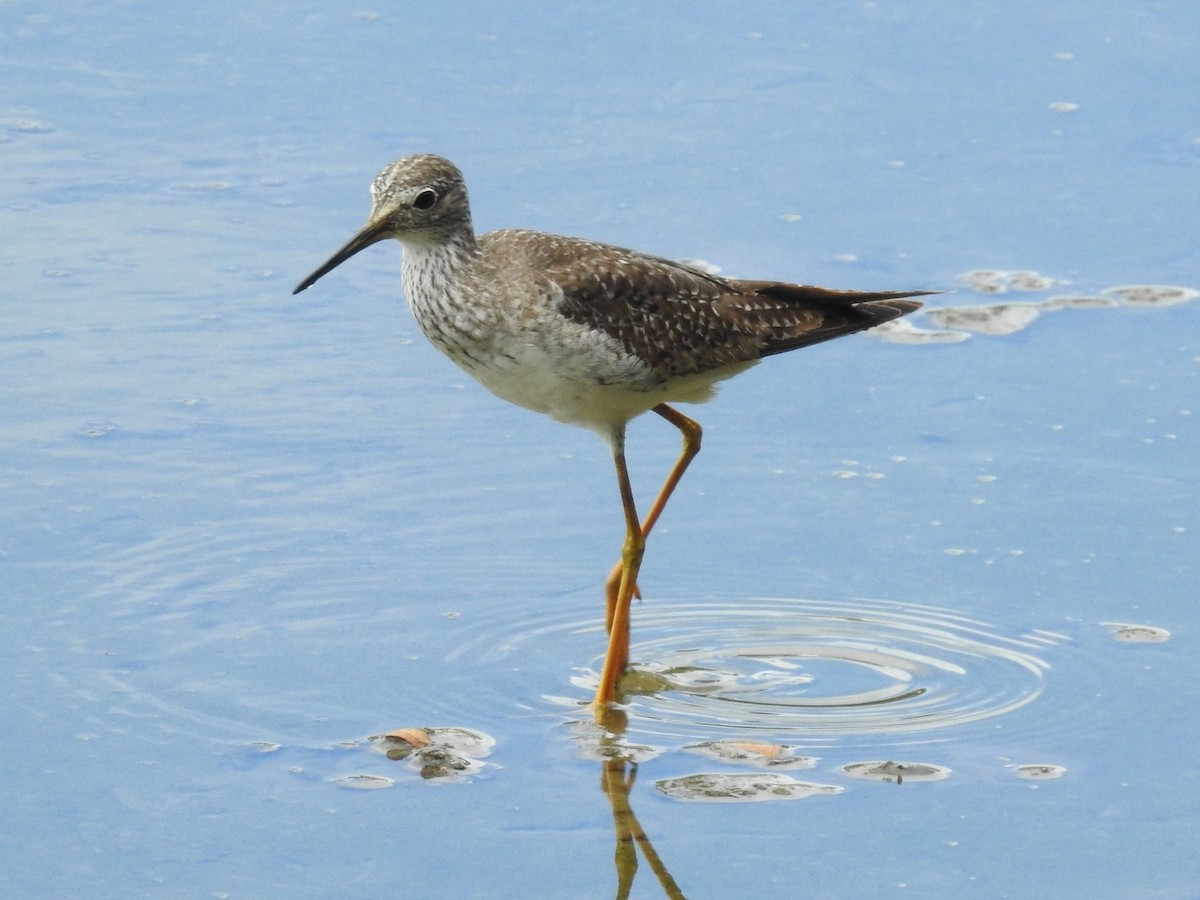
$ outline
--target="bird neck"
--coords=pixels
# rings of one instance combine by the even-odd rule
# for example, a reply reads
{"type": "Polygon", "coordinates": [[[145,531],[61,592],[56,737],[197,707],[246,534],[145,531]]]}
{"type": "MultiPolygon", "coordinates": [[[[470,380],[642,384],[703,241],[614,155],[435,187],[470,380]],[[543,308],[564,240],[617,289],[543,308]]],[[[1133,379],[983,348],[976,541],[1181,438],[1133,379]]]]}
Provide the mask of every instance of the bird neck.
{"type": "Polygon", "coordinates": [[[471,332],[484,329],[482,310],[472,310],[468,301],[480,252],[473,230],[467,228],[450,235],[428,240],[405,240],[402,273],[404,291],[412,312],[425,333],[440,346],[442,342],[440,333],[455,323],[471,332]]]}
{"type": "Polygon", "coordinates": [[[400,238],[404,248],[402,269],[406,283],[412,278],[419,276],[422,281],[430,281],[432,286],[460,280],[470,270],[478,253],[478,246],[473,232],[469,227],[451,234],[427,235],[400,238]]]}

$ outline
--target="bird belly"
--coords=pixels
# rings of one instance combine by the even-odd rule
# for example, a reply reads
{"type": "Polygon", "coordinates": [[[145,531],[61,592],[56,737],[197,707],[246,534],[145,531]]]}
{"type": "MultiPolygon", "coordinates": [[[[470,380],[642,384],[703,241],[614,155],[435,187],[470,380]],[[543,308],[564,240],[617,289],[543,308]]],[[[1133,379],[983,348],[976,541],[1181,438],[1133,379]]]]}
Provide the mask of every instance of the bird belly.
{"type": "Polygon", "coordinates": [[[565,353],[560,347],[548,348],[535,335],[518,343],[507,339],[495,353],[482,353],[454,359],[492,393],[519,406],[548,415],[556,420],[584,426],[606,433],[661,402],[661,380],[639,360],[614,353],[597,353],[594,348],[578,353],[565,353]]]}
{"type": "Polygon", "coordinates": [[[418,256],[409,266],[410,254],[406,253],[405,288],[413,314],[425,335],[438,348],[492,393],[514,404],[547,415],[559,421],[580,425],[610,436],[631,419],[664,402],[705,402],[714,394],[716,383],[753,365],[754,361],[729,365],[706,372],[683,376],[667,376],[627,349],[616,338],[561,316],[551,303],[511,303],[502,295],[493,303],[473,303],[430,289],[429,273],[418,256]]]}
{"type": "Polygon", "coordinates": [[[447,319],[440,318],[441,327],[423,328],[431,342],[492,393],[518,406],[547,415],[556,420],[586,427],[608,436],[635,417],[664,402],[706,402],[715,392],[715,383],[753,365],[748,362],[682,378],[666,379],[615,341],[592,332],[585,336],[555,333],[562,329],[535,327],[515,333],[505,329],[477,328],[446,330],[447,319]]]}
{"type": "Polygon", "coordinates": [[[754,365],[754,361],[666,381],[638,359],[619,353],[606,354],[582,353],[570,355],[548,353],[534,341],[517,347],[507,343],[505,354],[487,356],[488,364],[482,365],[471,357],[454,357],[456,362],[491,392],[516,405],[548,415],[555,420],[583,426],[608,436],[632,419],[662,403],[671,402],[702,403],[714,396],[718,382],[754,365]]]}

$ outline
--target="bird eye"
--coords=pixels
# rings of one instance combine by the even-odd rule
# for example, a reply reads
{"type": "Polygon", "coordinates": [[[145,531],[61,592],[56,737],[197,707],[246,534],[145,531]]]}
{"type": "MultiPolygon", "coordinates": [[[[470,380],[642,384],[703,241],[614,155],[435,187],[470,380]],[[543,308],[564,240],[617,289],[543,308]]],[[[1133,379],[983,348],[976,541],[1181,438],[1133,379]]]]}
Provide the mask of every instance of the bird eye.
{"type": "Polygon", "coordinates": [[[426,188],[420,191],[413,200],[413,206],[418,209],[425,210],[432,208],[438,199],[438,195],[434,190],[426,188]]]}

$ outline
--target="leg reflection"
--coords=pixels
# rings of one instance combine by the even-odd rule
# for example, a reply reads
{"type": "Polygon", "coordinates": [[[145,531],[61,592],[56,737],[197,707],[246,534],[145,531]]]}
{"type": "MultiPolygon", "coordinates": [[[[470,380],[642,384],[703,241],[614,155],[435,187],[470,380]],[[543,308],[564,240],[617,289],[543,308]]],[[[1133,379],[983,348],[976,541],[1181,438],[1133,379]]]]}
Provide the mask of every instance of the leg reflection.
{"type": "Polygon", "coordinates": [[[668,871],[649,840],[632,809],[629,797],[637,775],[637,764],[617,757],[603,761],[601,787],[610,802],[616,836],[615,862],[618,881],[617,900],[629,897],[638,866],[637,851],[640,850],[646,862],[655,874],[666,897],[672,900],[685,900],[685,896],[668,871]]]}

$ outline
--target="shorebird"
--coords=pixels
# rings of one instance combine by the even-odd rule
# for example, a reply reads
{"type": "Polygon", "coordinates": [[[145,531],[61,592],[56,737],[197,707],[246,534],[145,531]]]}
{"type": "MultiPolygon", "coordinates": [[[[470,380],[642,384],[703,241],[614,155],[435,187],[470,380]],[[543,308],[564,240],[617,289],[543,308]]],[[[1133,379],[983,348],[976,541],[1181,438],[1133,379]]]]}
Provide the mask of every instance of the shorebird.
{"type": "Polygon", "coordinates": [[[868,329],[918,309],[921,303],[910,299],[931,291],[847,291],[777,282],[725,279],[682,263],[607,244],[527,230],[506,229],[475,236],[464,178],[455,165],[438,155],[406,155],[384,168],[372,185],[373,206],[365,226],[293,290],[298,293],[365,248],[391,237],[403,244],[402,279],[407,302],[419,326],[430,341],[491,392],[515,404],[597,432],[611,447],[625,522],[625,537],[619,560],[605,582],[608,645],[593,705],[598,722],[619,696],[619,683],[629,659],[630,611],[647,537],[701,444],[702,426],[667,403],[708,401],[719,382],[745,370],[765,357],[868,329]],[[625,459],[626,425],[651,410],[680,430],[683,448],[644,519],[639,520],[625,459]]]}

